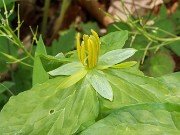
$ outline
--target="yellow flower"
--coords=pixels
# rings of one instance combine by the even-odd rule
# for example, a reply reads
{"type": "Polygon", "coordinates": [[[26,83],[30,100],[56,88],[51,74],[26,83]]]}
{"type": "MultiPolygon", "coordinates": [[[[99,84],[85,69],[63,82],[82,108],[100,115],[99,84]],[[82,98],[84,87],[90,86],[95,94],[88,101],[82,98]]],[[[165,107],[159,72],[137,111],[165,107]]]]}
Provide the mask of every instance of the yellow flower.
{"type": "Polygon", "coordinates": [[[100,48],[100,42],[98,34],[93,30],[91,30],[92,35],[83,35],[83,40],[81,43],[81,36],[79,32],[76,37],[77,50],[79,59],[83,65],[87,67],[87,68],[91,68],[95,67],[98,61],[98,57],[100,48]]]}

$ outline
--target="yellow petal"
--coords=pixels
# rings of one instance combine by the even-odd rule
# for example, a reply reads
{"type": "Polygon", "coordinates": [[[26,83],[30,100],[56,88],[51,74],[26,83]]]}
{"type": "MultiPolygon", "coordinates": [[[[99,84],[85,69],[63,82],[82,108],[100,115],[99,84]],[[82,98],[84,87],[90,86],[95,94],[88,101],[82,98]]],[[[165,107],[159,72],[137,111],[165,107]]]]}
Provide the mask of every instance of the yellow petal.
{"type": "Polygon", "coordinates": [[[97,46],[98,46],[97,42],[93,41],[95,40],[93,36],[90,37],[90,43],[92,44],[93,54],[92,58],[93,56],[92,60],[93,58],[92,62],[93,60],[93,66],[95,66],[97,62],[98,57],[98,53],[97,46]]]}
{"type": "Polygon", "coordinates": [[[81,52],[80,39],[80,33],[77,33],[76,38],[76,43],[78,55],[78,57],[81,61],[81,52]]]}
{"type": "Polygon", "coordinates": [[[88,41],[88,67],[91,68],[93,67],[93,62],[94,64],[93,59],[93,54],[94,56],[93,49],[93,44],[91,40],[89,38],[88,41]]]}
{"type": "Polygon", "coordinates": [[[98,34],[93,30],[91,28],[91,32],[92,34],[96,39],[99,44],[100,43],[98,34]]]}
{"type": "Polygon", "coordinates": [[[87,35],[83,35],[83,40],[86,47],[86,44],[88,44],[88,40],[89,36],[87,35]]]}
{"type": "Polygon", "coordinates": [[[85,57],[86,59],[85,47],[84,42],[82,42],[81,47],[81,51],[80,55],[81,61],[83,64],[84,66],[85,64],[85,57]]]}

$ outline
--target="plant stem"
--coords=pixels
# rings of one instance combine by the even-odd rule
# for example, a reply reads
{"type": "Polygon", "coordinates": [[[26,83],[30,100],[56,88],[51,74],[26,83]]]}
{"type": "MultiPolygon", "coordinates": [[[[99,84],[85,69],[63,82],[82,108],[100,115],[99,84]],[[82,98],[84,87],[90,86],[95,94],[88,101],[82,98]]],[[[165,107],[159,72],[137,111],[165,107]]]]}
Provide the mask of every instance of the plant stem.
{"type": "MultiPolygon", "coordinates": [[[[151,50],[162,47],[169,44],[173,42],[173,41],[169,42],[164,42],[158,45],[151,47],[150,46],[148,50],[151,50]]],[[[139,49],[142,50],[146,50],[144,49],[139,49]]]]}
{"type": "Polygon", "coordinates": [[[144,63],[145,57],[149,48],[152,43],[152,42],[153,41],[149,42],[145,49],[141,63],[142,65],[144,63]]]}
{"type": "Polygon", "coordinates": [[[43,37],[45,37],[46,33],[47,26],[48,16],[49,8],[50,4],[50,0],[45,0],[44,10],[43,17],[42,25],[41,32],[43,37]]]}
{"type": "Polygon", "coordinates": [[[9,24],[8,17],[8,13],[6,5],[4,0],[3,1],[3,2],[5,13],[4,11],[6,23],[9,24]]]}
{"type": "Polygon", "coordinates": [[[154,41],[168,42],[180,40],[180,37],[168,38],[164,38],[158,37],[148,33],[146,30],[138,26],[134,23],[131,21],[130,24],[132,24],[134,28],[136,28],[141,34],[145,36],[148,40],[152,41],[156,42],[154,41]]]}
{"type": "Polygon", "coordinates": [[[17,36],[20,40],[20,25],[21,27],[20,16],[19,9],[20,5],[18,3],[18,20],[17,25],[18,23],[17,32],[17,36]]]}
{"type": "Polygon", "coordinates": [[[4,87],[12,96],[14,96],[13,92],[7,87],[1,83],[0,84],[0,85],[4,87]]]}
{"type": "Polygon", "coordinates": [[[145,28],[156,30],[158,30],[171,36],[176,38],[179,37],[169,32],[159,28],[160,27],[155,27],[145,26],[145,28]]]}
{"type": "Polygon", "coordinates": [[[23,44],[14,33],[10,27],[8,26],[5,28],[8,33],[8,34],[12,36],[12,39],[14,39],[14,43],[22,49],[31,59],[34,59],[34,57],[25,49],[23,44]]]}

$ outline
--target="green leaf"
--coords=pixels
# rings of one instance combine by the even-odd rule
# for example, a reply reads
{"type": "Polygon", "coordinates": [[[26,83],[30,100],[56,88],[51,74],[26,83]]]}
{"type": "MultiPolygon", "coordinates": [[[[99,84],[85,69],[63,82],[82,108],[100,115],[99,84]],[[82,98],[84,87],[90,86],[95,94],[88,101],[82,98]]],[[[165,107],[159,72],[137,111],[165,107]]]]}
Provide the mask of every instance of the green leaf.
{"type": "Polygon", "coordinates": [[[20,63],[26,66],[31,67],[32,67],[32,66],[28,64],[23,62],[24,59],[27,58],[27,57],[20,59],[14,57],[14,56],[1,52],[1,55],[5,57],[6,59],[7,57],[7,62],[10,63],[20,63]]]}
{"type": "Polygon", "coordinates": [[[124,45],[126,41],[128,38],[128,31],[115,31],[117,32],[112,32],[100,38],[101,40],[101,42],[102,46],[101,44],[102,52],[100,53],[104,53],[103,54],[109,51],[115,50],[117,49],[121,49],[124,45]]]}
{"type": "Polygon", "coordinates": [[[20,60],[11,55],[1,52],[1,55],[8,59],[9,63],[10,62],[20,61],[20,60]]]}
{"type": "Polygon", "coordinates": [[[154,34],[158,36],[165,37],[170,36],[166,33],[167,32],[172,33],[174,33],[175,32],[173,26],[174,28],[174,25],[172,21],[172,18],[171,20],[167,13],[167,9],[165,5],[162,5],[161,8],[158,18],[156,15],[156,18],[154,26],[158,28],[157,29],[154,34]],[[162,30],[166,31],[166,32],[163,32],[159,30],[158,29],[162,29],[162,30]]]}
{"type": "MultiPolygon", "coordinates": [[[[8,64],[6,62],[11,60],[3,54],[7,54],[10,55],[10,56],[15,58],[17,57],[17,53],[18,51],[16,47],[9,41],[8,40],[6,37],[1,37],[0,35],[0,72],[4,72],[8,70],[7,66],[8,64]]],[[[12,63],[12,58],[11,61],[12,63]]]]}
{"type": "Polygon", "coordinates": [[[66,58],[65,57],[62,53],[60,53],[55,56],[48,55],[44,54],[41,54],[40,57],[41,59],[47,62],[49,61],[52,62],[50,61],[62,63],[63,62],[69,62],[70,60],[66,58]]]}
{"type": "Polygon", "coordinates": [[[158,29],[159,28],[166,31],[166,32],[173,33],[174,33],[173,25],[172,21],[167,18],[169,17],[167,17],[163,19],[160,19],[156,21],[155,22],[154,26],[157,27],[157,31],[156,30],[154,34],[161,37],[165,37],[168,36],[167,33],[163,32],[159,30],[158,29]]]}
{"type": "MultiPolygon", "coordinates": [[[[0,52],[6,53],[10,54],[8,53],[15,55],[13,56],[17,56],[17,47],[16,49],[14,45],[13,47],[13,43],[12,45],[11,42],[5,37],[1,37],[0,35],[0,52]]],[[[3,58],[0,53],[0,59],[4,59],[3,58]]]]}
{"type": "Polygon", "coordinates": [[[179,84],[180,80],[180,72],[177,72],[170,74],[159,77],[158,76],[158,80],[159,80],[163,83],[167,85],[167,86],[171,88],[171,90],[174,90],[172,91],[177,90],[175,91],[180,92],[180,82],[179,84]]]}
{"type": "Polygon", "coordinates": [[[174,24],[175,34],[178,35],[180,34],[180,24],[179,26],[180,22],[180,10],[178,7],[176,11],[175,12],[175,14],[174,12],[171,16],[174,24]]]}
{"type": "Polygon", "coordinates": [[[52,55],[55,55],[61,52],[65,53],[66,52],[73,50],[75,47],[75,36],[76,32],[75,28],[70,28],[70,29],[60,33],[60,36],[58,40],[54,40],[52,44],[52,55]]]}
{"type": "MultiPolygon", "coordinates": [[[[13,2],[15,2],[15,0],[4,0],[6,6],[7,6],[13,2]]],[[[3,0],[1,0],[0,3],[0,8],[4,7],[3,0]]]]}
{"type": "Polygon", "coordinates": [[[108,69],[104,72],[106,77],[110,83],[111,86],[113,91],[114,98],[112,102],[110,102],[101,98],[101,109],[102,115],[105,115],[112,111],[121,107],[133,104],[146,103],[163,102],[167,102],[176,103],[180,102],[179,95],[180,97],[180,93],[173,91],[170,87],[169,89],[168,84],[164,84],[164,83],[155,78],[143,76],[135,73],[138,71],[133,71],[131,67],[126,69],[108,69]]]}
{"type": "Polygon", "coordinates": [[[133,47],[134,49],[138,50],[133,57],[133,60],[140,61],[142,58],[144,54],[144,50],[141,49],[145,49],[148,44],[148,40],[142,35],[141,34],[137,34],[135,37],[134,41],[132,43],[132,35],[130,39],[130,36],[126,43],[124,47],[125,48],[129,48],[133,47]]]}
{"type": "Polygon", "coordinates": [[[30,90],[22,93],[16,96],[10,98],[9,102],[6,104],[0,114],[0,122],[1,120],[0,129],[0,134],[21,134],[42,135],[49,134],[54,135],[59,134],[68,135],[75,134],[88,126],[92,123],[94,123],[98,115],[99,106],[98,105],[98,101],[95,93],[91,86],[85,81],[81,82],[80,81],[78,85],[74,85],[66,89],[62,89],[58,88],[60,82],[61,82],[66,78],[58,77],[59,78],[52,79],[40,85],[36,85],[30,90]]]}
{"type": "Polygon", "coordinates": [[[174,42],[169,45],[169,46],[174,53],[180,57],[180,39],[178,42],[178,40],[174,42]]]}
{"type": "Polygon", "coordinates": [[[104,75],[103,72],[98,71],[94,70],[90,72],[87,75],[87,79],[92,86],[95,90],[96,92],[100,94],[103,98],[108,99],[111,101],[113,100],[113,94],[111,86],[104,75]]]}
{"type": "Polygon", "coordinates": [[[136,50],[132,48],[128,48],[124,49],[119,49],[111,51],[108,52],[101,56],[100,55],[99,63],[102,63],[103,65],[105,64],[109,66],[111,66],[119,63],[129,58],[133,55],[135,54],[136,50]]]}
{"type": "Polygon", "coordinates": [[[3,107],[5,103],[6,104],[8,101],[9,97],[8,96],[4,94],[0,94],[0,111],[3,107]]]}
{"type": "Polygon", "coordinates": [[[85,78],[83,77],[87,74],[87,70],[83,69],[81,70],[80,71],[73,74],[72,75],[65,79],[59,84],[58,88],[65,89],[63,88],[67,88],[73,85],[79,81],[83,78],[85,78]]]}
{"type": "Polygon", "coordinates": [[[127,23],[121,22],[114,22],[116,23],[111,23],[113,24],[108,25],[107,29],[108,33],[122,30],[126,30],[131,31],[131,29],[128,25],[127,23]]]}
{"type": "Polygon", "coordinates": [[[144,71],[147,75],[156,77],[171,73],[173,72],[175,67],[175,63],[170,53],[166,50],[161,50],[155,54],[154,53],[148,58],[144,64],[144,71]]]}
{"type": "Polygon", "coordinates": [[[8,70],[7,67],[6,62],[0,60],[0,66],[1,64],[0,69],[0,73],[5,72],[8,70]]]}
{"type": "Polygon", "coordinates": [[[45,46],[41,35],[38,42],[37,41],[37,46],[35,54],[35,56],[38,56],[43,54],[47,54],[45,46]]]}
{"type": "Polygon", "coordinates": [[[71,75],[77,72],[78,71],[82,70],[83,69],[83,65],[81,63],[77,62],[71,62],[73,63],[69,63],[61,66],[60,67],[49,72],[48,72],[51,76],[64,75],[71,75]]]}
{"type": "Polygon", "coordinates": [[[23,91],[30,89],[32,86],[32,68],[28,68],[22,65],[19,65],[17,70],[12,75],[13,80],[15,84],[16,85],[11,88],[14,90],[13,93],[17,94],[23,91]]]}
{"type": "Polygon", "coordinates": [[[157,103],[153,104],[145,104],[130,106],[124,107],[111,114],[105,118],[97,122],[82,132],[80,135],[119,135],[123,134],[132,135],[160,135],[164,134],[169,135],[179,135],[180,133],[180,106],[178,105],[166,103],[167,104],[160,104],[157,103]]]}
{"type": "Polygon", "coordinates": [[[0,94],[12,87],[14,84],[13,82],[2,82],[4,83],[0,83],[0,94]]]}
{"type": "Polygon", "coordinates": [[[63,53],[60,53],[55,56],[47,55],[43,55],[43,54],[39,56],[43,65],[43,66],[46,71],[50,71],[61,66],[63,63],[72,62],[72,59],[68,58],[65,57],[63,53]]]}
{"type": "Polygon", "coordinates": [[[117,64],[111,67],[114,68],[118,68],[116,69],[123,68],[128,68],[133,66],[138,63],[135,61],[127,61],[129,62],[125,62],[118,64],[117,64]]]}
{"type": "Polygon", "coordinates": [[[95,22],[88,22],[86,23],[80,23],[80,28],[81,28],[83,33],[86,34],[90,35],[91,33],[91,29],[92,29],[98,33],[99,33],[100,30],[98,24],[95,22]]]}
{"type": "Polygon", "coordinates": [[[167,18],[167,9],[165,4],[161,4],[163,5],[160,7],[159,17],[158,15],[159,18],[157,19],[162,19],[160,18],[164,19],[167,18]]]}
{"type": "Polygon", "coordinates": [[[35,57],[33,71],[33,86],[37,84],[40,84],[48,80],[49,79],[49,75],[47,73],[44,69],[40,59],[39,57],[35,57]]]}
{"type": "Polygon", "coordinates": [[[38,41],[36,50],[35,55],[34,63],[33,72],[33,85],[40,84],[48,80],[49,79],[49,75],[48,74],[45,70],[40,59],[39,55],[44,54],[46,54],[46,49],[42,39],[42,37],[40,37],[39,41],[38,41]]]}

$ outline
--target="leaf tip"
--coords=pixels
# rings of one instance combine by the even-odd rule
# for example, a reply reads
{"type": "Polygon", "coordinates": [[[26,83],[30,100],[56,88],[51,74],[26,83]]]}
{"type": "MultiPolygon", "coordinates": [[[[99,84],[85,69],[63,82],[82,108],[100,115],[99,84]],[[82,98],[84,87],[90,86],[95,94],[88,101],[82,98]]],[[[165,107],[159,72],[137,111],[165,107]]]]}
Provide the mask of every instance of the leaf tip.
{"type": "Polygon", "coordinates": [[[106,99],[107,99],[112,102],[113,100],[113,92],[111,88],[111,92],[108,92],[110,93],[106,96],[101,96],[104,97],[106,99]]]}
{"type": "Polygon", "coordinates": [[[110,100],[112,103],[113,99],[113,95],[107,100],[110,100]]]}

